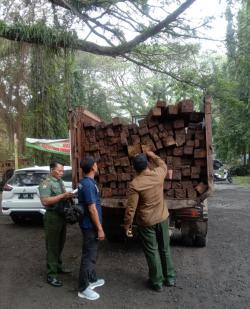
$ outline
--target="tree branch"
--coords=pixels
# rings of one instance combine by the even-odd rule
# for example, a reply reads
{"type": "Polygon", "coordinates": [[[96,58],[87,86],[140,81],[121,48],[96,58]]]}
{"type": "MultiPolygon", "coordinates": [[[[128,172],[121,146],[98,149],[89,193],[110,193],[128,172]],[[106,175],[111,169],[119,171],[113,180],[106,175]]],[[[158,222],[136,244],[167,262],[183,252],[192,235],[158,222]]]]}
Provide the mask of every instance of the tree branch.
{"type": "MultiPolygon", "coordinates": [[[[185,11],[196,0],[187,0],[172,13],[167,16],[164,20],[153,26],[148,28],[143,32],[130,41],[122,43],[116,46],[101,46],[91,42],[78,39],[75,33],[59,30],[54,28],[50,28],[40,24],[29,26],[18,24],[8,25],[4,22],[0,20],[0,36],[10,40],[19,41],[36,44],[45,45],[52,48],[70,48],[100,55],[115,56],[123,55],[130,52],[136,46],[159,33],[177,19],[177,17],[185,11]]],[[[56,5],[56,2],[62,2],[59,0],[53,1],[56,5]]]]}
{"type": "Polygon", "coordinates": [[[180,78],[172,73],[169,72],[164,70],[158,69],[148,65],[143,62],[138,61],[128,56],[125,55],[121,56],[131,62],[135,63],[137,65],[145,68],[153,72],[160,73],[167,75],[172,78],[179,82],[183,83],[203,89],[202,85],[196,83],[189,80],[185,80],[180,78]]]}

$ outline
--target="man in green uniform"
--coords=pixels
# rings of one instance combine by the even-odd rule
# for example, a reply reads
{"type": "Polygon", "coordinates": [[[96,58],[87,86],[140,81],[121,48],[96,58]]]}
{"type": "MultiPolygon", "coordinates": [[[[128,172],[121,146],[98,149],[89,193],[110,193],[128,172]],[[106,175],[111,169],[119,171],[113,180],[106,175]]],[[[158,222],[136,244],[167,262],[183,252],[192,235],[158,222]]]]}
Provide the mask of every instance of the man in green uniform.
{"type": "Polygon", "coordinates": [[[64,216],[58,213],[56,209],[59,205],[64,200],[74,197],[72,192],[66,192],[62,179],[64,171],[64,164],[57,162],[52,162],[50,165],[50,174],[47,179],[42,182],[39,186],[39,188],[41,203],[45,206],[46,212],[44,217],[45,237],[46,241],[47,259],[47,282],[53,286],[58,287],[62,286],[62,282],[57,278],[57,273],[65,273],[69,272],[62,268],[62,261],[61,256],[64,245],[66,238],[66,222],[64,216]]]}

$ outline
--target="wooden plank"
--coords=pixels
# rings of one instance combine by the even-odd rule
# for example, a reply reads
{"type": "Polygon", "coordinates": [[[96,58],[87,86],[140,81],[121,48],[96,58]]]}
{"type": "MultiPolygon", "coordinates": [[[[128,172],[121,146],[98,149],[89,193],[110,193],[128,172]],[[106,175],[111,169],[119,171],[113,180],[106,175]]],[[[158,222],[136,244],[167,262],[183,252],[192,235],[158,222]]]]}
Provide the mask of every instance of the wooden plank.
{"type": "Polygon", "coordinates": [[[179,197],[179,199],[183,199],[186,198],[186,189],[174,189],[175,193],[175,197],[178,199],[179,197]]]}
{"type": "Polygon", "coordinates": [[[165,108],[166,106],[166,101],[162,100],[158,100],[156,103],[156,107],[165,108]]]}
{"type": "Polygon", "coordinates": [[[173,155],[176,156],[183,156],[184,150],[184,148],[182,147],[175,147],[173,150],[173,155]]]}
{"type": "Polygon", "coordinates": [[[137,135],[131,135],[132,144],[140,144],[141,141],[139,136],[137,135]]]}
{"type": "Polygon", "coordinates": [[[138,131],[140,136],[141,136],[145,135],[149,133],[148,128],[147,126],[142,126],[144,127],[140,127],[138,131]]]}
{"type": "Polygon", "coordinates": [[[169,147],[175,145],[176,145],[176,143],[175,139],[171,136],[168,136],[164,138],[163,137],[162,142],[165,147],[169,147]]]}
{"type": "Polygon", "coordinates": [[[194,157],[195,159],[206,158],[207,156],[207,154],[206,149],[194,149],[194,157]]]}
{"type": "Polygon", "coordinates": [[[184,145],[186,141],[186,137],[185,134],[176,134],[175,138],[176,140],[176,145],[179,147],[184,145]]]}
{"type": "Polygon", "coordinates": [[[161,108],[159,107],[154,107],[150,110],[149,114],[150,116],[155,117],[160,117],[161,115],[161,108]]]}
{"type": "Polygon", "coordinates": [[[173,181],[174,180],[181,180],[182,178],[181,170],[175,170],[174,168],[172,176],[173,181]]]}
{"type": "Polygon", "coordinates": [[[129,157],[133,157],[138,154],[142,152],[142,149],[140,144],[137,144],[133,145],[129,145],[128,148],[128,153],[129,157]]]}
{"type": "Polygon", "coordinates": [[[178,108],[180,113],[192,113],[194,108],[193,103],[194,102],[190,99],[186,99],[181,101],[178,103],[178,108]]]}
{"type": "Polygon", "coordinates": [[[192,188],[187,188],[187,197],[191,199],[193,199],[197,198],[197,192],[192,188]]]}
{"type": "Polygon", "coordinates": [[[191,174],[190,166],[185,166],[181,168],[182,176],[185,177],[189,177],[191,174]]]}
{"type": "Polygon", "coordinates": [[[200,182],[196,187],[195,185],[195,189],[199,194],[203,194],[206,190],[207,192],[208,186],[209,185],[202,183],[204,182],[200,182]]]}
{"type": "Polygon", "coordinates": [[[194,148],[191,146],[189,146],[185,145],[184,148],[183,153],[186,155],[192,155],[194,151],[194,148]]]}
{"type": "Polygon", "coordinates": [[[174,167],[177,168],[181,168],[182,164],[182,158],[180,157],[173,157],[172,162],[174,167]]]}
{"type": "Polygon", "coordinates": [[[172,181],[172,183],[171,188],[176,189],[182,189],[182,182],[180,181],[172,181]]]}
{"type": "Polygon", "coordinates": [[[184,128],[184,120],[182,119],[176,119],[173,123],[173,128],[175,129],[179,129],[184,128]]]}
{"type": "Polygon", "coordinates": [[[167,107],[167,111],[169,115],[178,115],[178,106],[176,105],[168,105],[167,107]]]}

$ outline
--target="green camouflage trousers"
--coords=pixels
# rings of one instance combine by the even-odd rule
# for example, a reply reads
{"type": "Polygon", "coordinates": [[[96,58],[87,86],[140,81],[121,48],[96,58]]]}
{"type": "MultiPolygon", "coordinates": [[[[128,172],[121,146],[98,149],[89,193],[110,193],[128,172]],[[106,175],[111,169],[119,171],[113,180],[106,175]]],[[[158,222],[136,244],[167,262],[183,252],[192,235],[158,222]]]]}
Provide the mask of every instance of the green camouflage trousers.
{"type": "Polygon", "coordinates": [[[51,211],[46,211],[44,218],[45,238],[46,242],[47,258],[47,275],[55,276],[62,268],[62,261],[61,256],[64,246],[66,238],[66,224],[65,219],[54,211],[50,210],[51,211]]]}

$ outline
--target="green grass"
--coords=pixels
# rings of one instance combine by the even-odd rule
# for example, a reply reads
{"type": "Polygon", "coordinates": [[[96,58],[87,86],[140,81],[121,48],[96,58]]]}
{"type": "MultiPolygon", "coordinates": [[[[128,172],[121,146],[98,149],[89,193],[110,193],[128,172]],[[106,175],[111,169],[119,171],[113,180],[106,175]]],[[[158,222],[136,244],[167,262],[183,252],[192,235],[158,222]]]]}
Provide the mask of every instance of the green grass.
{"type": "Polygon", "coordinates": [[[237,176],[233,177],[233,184],[244,186],[250,186],[250,176],[237,176]]]}

